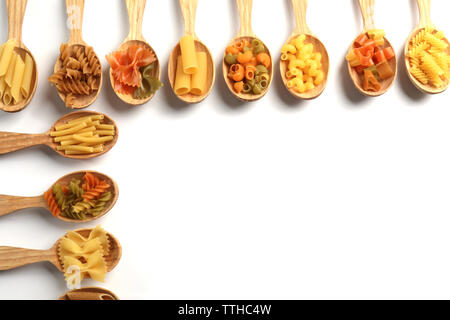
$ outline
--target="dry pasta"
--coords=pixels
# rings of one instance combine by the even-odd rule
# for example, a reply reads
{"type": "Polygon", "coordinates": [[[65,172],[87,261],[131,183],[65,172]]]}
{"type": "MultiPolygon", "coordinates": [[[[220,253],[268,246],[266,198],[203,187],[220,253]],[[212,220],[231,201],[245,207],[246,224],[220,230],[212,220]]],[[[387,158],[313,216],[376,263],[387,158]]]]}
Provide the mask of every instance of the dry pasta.
{"type": "Polygon", "coordinates": [[[114,140],[115,134],[115,129],[114,125],[101,123],[104,119],[104,115],[91,115],[93,116],[82,117],[68,122],[64,124],[55,126],[54,130],[50,132],[50,136],[53,137],[54,142],[59,143],[57,150],[62,151],[66,154],[74,155],[75,154],[89,154],[102,152],[104,149],[104,143],[114,140]]]}

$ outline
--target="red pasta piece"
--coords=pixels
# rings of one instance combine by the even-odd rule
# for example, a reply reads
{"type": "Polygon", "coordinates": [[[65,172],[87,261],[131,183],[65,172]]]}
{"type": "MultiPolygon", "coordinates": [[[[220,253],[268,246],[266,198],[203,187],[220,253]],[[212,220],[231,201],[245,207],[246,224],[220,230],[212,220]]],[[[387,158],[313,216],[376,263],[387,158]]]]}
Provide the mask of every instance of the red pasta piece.
{"type": "Polygon", "coordinates": [[[105,182],[107,181],[103,181],[94,188],[87,191],[83,194],[83,198],[85,202],[89,202],[91,200],[97,199],[111,186],[105,182]]]}
{"type": "Polygon", "coordinates": [[[44,195],[44,199],[46,200],[50,210],[53,216],[59,216],[61,212],[61,211],[55,198],[51,187],[50,189],[45,192],[44,195]]]}

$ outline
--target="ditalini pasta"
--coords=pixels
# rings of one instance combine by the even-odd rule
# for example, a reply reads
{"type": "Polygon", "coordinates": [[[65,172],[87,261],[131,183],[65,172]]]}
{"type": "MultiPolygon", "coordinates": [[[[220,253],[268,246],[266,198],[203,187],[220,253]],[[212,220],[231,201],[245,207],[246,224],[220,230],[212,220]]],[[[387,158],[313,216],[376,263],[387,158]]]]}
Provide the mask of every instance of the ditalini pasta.
{"type": "MultiPolygon", "coordinates": [[[[68,231],[64,237],[59,240],[58,253],[59,259],[63,267],[67,281],[80,281],[87,277],[97,281],[103,282],[107,272],[106,257],[110,251],[110,244],[106,231],[99,226],[98,226],[92,230],[88,237],[84,237],[79,233],[72,231],[68,231]],[[70,277],[75,270],[80,271],[80,277],[70,277]]],[[[80,283],[71,283],[71,285],[76,285],[80,283]]]]}
{"type": "Polygon", "coordinates": [[[0,100],[7,106],[16,104],[29,97],[31,87],[32,77],[35,68],[34,61],[28,53],[22,55],[17,53],[14,49],[17,45],[16,40],[9,40],[0,47],[0,100]]]}
{"type": "Polygon", "coordinates": [[[313,43],[305,43],[306,37],[303,33],[284,45],[281,50],[281,57],[282,63],[286,64],[287,70],[284,76],[289,80],[285,83],[289,89],[299,93],[302,93],[313,89],[324,81],[324,72],[322,66],[322,56],[320,52],[315,52],[313,43]]]}
{"type": "Polygon", "coordinates": [[[194,38],[190,35],[184,35],[180,41],[181,54],[183,65],[183,69],[184,73],[191,75],[196,73],[199,69],[199,65],[197,59],[194,38]]]}
{"type": "Polygon", "coordinates": [[[191,76],[191,86],[190,92],[195,95],[202,95],[205,91],[207,76],[207,57],[206,52],[198,52],[196,53],[197,57],[198,65],[199,66],[198,71],[191,76]]]}
{"type": "Polygon", "coordinates": [[[104,143],[114,140],[115,130],[114,126],[102,123],[104,116],[102,115],[93,115],[70,121],[62,125],[56,126],[54,130],[50,132],[50,136],[54,138],[54,142],[60,143],[56,150],[64,151],[65,154],[75,155],[76,154],[89,154],[102,152],[104,147],[104,143]]]}
{"type": "Polygon", "coordinates": [[[189,93],[191,89],[191,76],[183,71],[183,67],[182,58],[181,56],[178,56],[177,60],[177,64],[175,82],[174,90],[177,95],[183,95],[189,93]]]}
{"type": "Polygon", "coordinates": [[[155,53],[150,49],[141,45],[131,45],[125,50],[114,52],[106,56],[106,58],[112,70],[113,82],[114,89],[116,93],[124,95],[130,95],[135,99],[146,99],[156,92],[162,85],[162,84],[156,76],[156,65],[157,61],[155,53]]]}
{"type": "Polygon", "coordinates": [[[236,93],[244,93],[256,95],[261,94],[267,90],[270,82],[270,77],[269,70],[272,63],[271,58],[262,42],[258,39],[253,39],[251,43],[248,40],[244,39],[235,42],[227,47],[224,60],[228,67],[228,77],[233,83],[233,87],[236,93]]]}
{"type": "Polygon", "coordinates": [[[428,84],[437,88],[445,86],[450,79],[450,57],[448,49],[448,44],[444,39],[445,37],[443,32],[428,26],[418,32],[412,39],[408,45],[408,51],[407,55],[411,66],[410,71],[413,76],[424,85],[428,84]]]}
{"type": "Polygon", "coordinates": [[[64,95],[66,106],[72,108],[76,102],[76,98],[80,96],[87,96],[97,92],[100,88],[100,78],[102,71],[100,62],[92,48],[88,46],[70,46],[67,44],[62,44],[60,48],[60,53],[59,58],[61,65],[61,69],[50,76],[48,79],[52,86],[55,86],[60,93],[64,95]]]}
{"type": "Polygon", "coordinates": [[[95,217],[104,211],[105,206],[112,198],[112,194],[110,190],[110,185],[104,180],[99,179],[96,175],[88,172],[83,176],[83,181],[76,179],[72,179],[68,185],[57,184],[53,185],[44,195],[50,210],[54,216],[60,216],[74,220],[84,220],[88,217],[95,217]]]}

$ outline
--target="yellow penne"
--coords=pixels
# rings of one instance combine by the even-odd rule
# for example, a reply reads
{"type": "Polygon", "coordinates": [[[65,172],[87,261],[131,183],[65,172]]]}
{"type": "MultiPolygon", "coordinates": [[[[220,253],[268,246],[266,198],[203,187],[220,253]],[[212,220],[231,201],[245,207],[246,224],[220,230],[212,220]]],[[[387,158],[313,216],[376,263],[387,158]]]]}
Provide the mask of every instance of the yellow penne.
{"type": "Polygon", "coordinates": [[[87,120],[93,121],[96,120],[102,120],[104,119],[104,115],[91,115],[93,116],[89,116],[83,117],[69,121],[68,124],[79,123],[79,122],[83,122],[87,120]]]}
{"type": "Polygon", "coordinates": [[[28,98],[30,93],[32,76],[34,68],[34,64],[33,60],[29,54],[27,53],[25,57],[25,66],[23,78],[20,90],[22,95],[26,98],[28,98]]]}
{"type": "MultiPolygon", "coordinates": [[[[68,134],[70,135],[61,136],[54,138],[55,143],[56,142],[59,142],[69,140],[73,140],[73,134],[68,134]]],[[[90,132],[78,133],[80,136],[91,137],[93,136],[93,131],[88,131],[90,132]]]]}
{"type": "Polygon", "coordinates": [[[99,137],[95,138],[97,137],[88,138],[90,137],[84,137],[76,134],[72,137],[76,140],[87,143],[95,143],[99,144],[100,143],[109,141],[113,140],[113,137],[111,136],[99,137]]]}
{"type": "Polygon", "coordinates": [[[115,131],[113,130],[98,130],[94,131],[100,136],[113,136],[115,135],[115,131]]]}
{"type": "Polygon", "coordinates": [[[11,89],[13,80],[15,65],[16,67],[16,60],[18,56],[17,54],[13,52],[11,59],[10,64],[8,68],[7,72],[5,76],[5,82],[11,89]]]}
{"type": "Polygon", "coordinates": [[[100,125],[96,125],[97,130],[98,129],[105,130],[112,130],[116,129],[114,127],[114,125],[104,124],[98,124],[100,125]]]}
{"type": "Polygon", "coordinates": [[[193,74],[197,72],[199,67],[197,59],[194,38],[190,35],[185,35],[180,41],[180,45],[182,61],[183,69],[184,73],[189,75],[193,74]]]}
{"type": "Polygon", "coordinates": [[[190,92],[195,95],[202,95],[205,91],[206,87],[207,73],[207,57],[206,52],[197,52],[198,70],[196,73],[191,76],[191,88],[190,92]]]}
{"type": "Polygon", "coordinates": [[[183,95],[189,93],[190,89],[191,81],[191,76],[183,71],[183,65],[181,56],[178,56],[177,60],[177,64],[175,80],[174,90],[177,95],[183,95]]]}
{"type": "Polygon", "coordinates": [[[5,92],[6,88],[6,82],[4,81],[4,77],[0,77],[0,98],[1,100],[5,92]]]}
{"type": "Polygon", "coordinates": [[[5,76],[9,68],[13,54],[13,51],[17,44],[16,40],[12,39],[9,39],[5,44],[0,60],[0,76],[5,76]]]}
{"type": "Polygon", "coordinates": [[[62,136],[75,133],[82,129],[86,127],[88,125],[84,122],[83,122],[78,125],[74,127],[64,130],[58,131],[54,131],[50,132],[50,135],[53,136],[62,136]]]}
{"type": "Polygon", "coordinates": [[[8,106],[9,105],[11,104],[13,99],[12,98],[11,94],[10,89],[11,88],[7,87],[3,95],[3,98],[2,98],[4,105],[8,106]]]}
{"type": "Polygon", "coordinates": [[[25,64],[21,57],[17,56],[15,65],[13,78],[11,88],[11,95],[12,95],[15,102],[16,103],[17,103],[22,99],[21,88],[22,81],[24,76],[25,64]]]}

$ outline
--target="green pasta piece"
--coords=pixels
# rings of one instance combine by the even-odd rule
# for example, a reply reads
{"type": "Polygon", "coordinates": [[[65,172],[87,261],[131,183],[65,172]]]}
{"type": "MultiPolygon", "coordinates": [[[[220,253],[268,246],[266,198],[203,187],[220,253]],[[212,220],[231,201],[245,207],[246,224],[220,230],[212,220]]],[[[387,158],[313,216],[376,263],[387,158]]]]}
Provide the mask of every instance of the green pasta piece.
{"type": "Polygon", "coordinates": [[[245,93],[250,93],[252,90],[252,88],[250,84],[246,83],[245,82],[243,88],[242,92],[245,93]]]}
{"type": "Polygon", "coordinates": [[[225,62],[230,65],[238,63],[237,62],[237,55],[234,55],[230,53],[228,53],[225,57],[225,62]]]}
{"type": "Polygon", "coordinates": [[[258,83],[259,85],[262,89],[263,90],[265,90],[268,86],[268,81],[266,80],[262,80],[258,83]]]}
{"type": "Polygon", "coordinates": [[[87,211],[90,214],[95,217],[103,211],[106,204],[110,199],[111,201],[112,196],[111,192],[107,191],[108,192],[104,192],[93,207],[87,211]]]}
{"type": "Polygon", "coordinates": [[[243,49],[243,51],[244,53],[248,51],[252,51],[252,48],[245,46],[243,49]]]}
{"type": "Polygon", "coordinates": [[[68,208],[64,210],[63,210],[61,214],[65,217],[69,219],[76,220],[85,220],[86,218],[86,214],[83,212],[78,212],[78,213],[69,208],[68,208]]]}
{"type": "Polygon", "coordinates": [[[268,75],[268,69],[263,65],[260,64],[255,67],[256,69],[255,75],[256,74],[267,73],[268,75]]]}
{"type": "Polygon", "coordinates": [[[78,214],[83,213],[95,206],[95,201],[89,201],[87,202],[83,201],[79,201],[72,206],[72,210],[73,212],[78,214]]]}
{"type": "Polygon", "coordinates": [[[69,191],[78,198],[80,198],[83,196],[84,192],[84,191],[80,185],[81,183],[81,181],[77,179],[72,179],[68,186],[69,191]]]}
{"type": "Polygon", "coordinates": [[[56,200],[56,201],[61,209],[62,210],[64,210],[67,206],[65,199],[65,195],[61,187],[62,186],[58,184],[54,184],[52,188],[52,191],[56,200]]]}
{"type": "Polygon", "coordinates": [[[259,47],[257,46],[263,45],[262,41],[258,39],[253,39],[251,43],[252,48],[259,47]]]}
{"type": "Polygon", "coordinates": [[[141,86],[135,89],[134,94],[134,99],[144,99],[149,97],[155,93],[163,84],[155,77],[151,76],[152,72],[154,68],[154,63],[140,69],[142,79],[141,86]]]}
{"type": "Polygon", "coordinates": [[[253,52],[256,54],[258,54],[266,51],[264,45],[260,44],[262,45],[260,45],[253,47],[253,52]]]}
{"type": "Polygon", "coordinates": [[[153,63],[143,68],[142,69],[141,73],[143,78],[147,78],[147,79],[152,77],[152,72],[153,74],[155,64],[153,63]]]}
{"type": "Polygon", "coordinates": [[[260,84],[261,83],[257,83],[253,86],[252,90],[254,94],[261,94],[263,90],[263,89],[260,84]]]}

